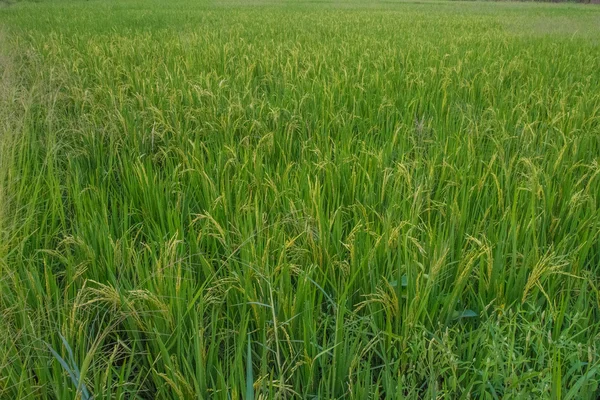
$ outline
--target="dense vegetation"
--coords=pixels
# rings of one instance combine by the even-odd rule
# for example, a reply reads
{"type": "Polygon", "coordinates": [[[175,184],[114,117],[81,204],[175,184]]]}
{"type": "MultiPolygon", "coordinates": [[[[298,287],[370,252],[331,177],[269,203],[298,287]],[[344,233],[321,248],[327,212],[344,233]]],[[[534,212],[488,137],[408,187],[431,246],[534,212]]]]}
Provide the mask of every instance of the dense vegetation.
{"type": "Polygon", "coordinates": [[[0,203],[0,399],[48,399],[337,398],[597,398],[600,363],[600,7],[498,3],[224,3],[137,1],[109,1],[22,3],[0,10],[0,203]]]}

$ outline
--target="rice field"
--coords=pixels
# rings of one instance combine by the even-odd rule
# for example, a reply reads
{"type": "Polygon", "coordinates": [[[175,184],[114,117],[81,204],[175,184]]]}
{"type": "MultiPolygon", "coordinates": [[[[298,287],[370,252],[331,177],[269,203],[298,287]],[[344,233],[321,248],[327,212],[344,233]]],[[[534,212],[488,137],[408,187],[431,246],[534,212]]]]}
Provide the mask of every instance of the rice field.
{"type": "Polygon", "coordinates": [[[0,6],[0,399],[597,399],[600,393],[600,7],[591,5],[423,1],[273,1],[44,0],[0,6]]]}

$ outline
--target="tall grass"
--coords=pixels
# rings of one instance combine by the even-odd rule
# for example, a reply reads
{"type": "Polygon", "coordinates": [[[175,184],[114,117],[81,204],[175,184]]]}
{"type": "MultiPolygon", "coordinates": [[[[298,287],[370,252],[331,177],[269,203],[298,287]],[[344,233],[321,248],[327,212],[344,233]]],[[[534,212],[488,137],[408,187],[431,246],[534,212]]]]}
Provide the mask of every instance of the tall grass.
{"type": "Polygon", "coordinates": [[[2,242],[0,253],[0,398],[158,398],[162,399],[313,398],[597,398],[599,369],[600,163],[600,63],[597,25],[590,24],[600,10],[569,5],[353,3],[243,5],[182,2],[68,2],[16,5],[0,11],[0,19],[10,34],[10,62],[14,67],[10,98],[2,112],[2,242]],[[587,28],[571,32],[515,29],[515,19],[553,22],[568,18],[587,28]]]}

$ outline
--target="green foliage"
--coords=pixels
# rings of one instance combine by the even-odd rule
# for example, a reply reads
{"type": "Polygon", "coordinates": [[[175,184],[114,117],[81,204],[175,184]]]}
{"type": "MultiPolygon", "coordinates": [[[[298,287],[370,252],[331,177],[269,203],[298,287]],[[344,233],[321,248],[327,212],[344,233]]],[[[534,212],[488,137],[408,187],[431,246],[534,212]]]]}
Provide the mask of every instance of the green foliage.
{"type": "Polygon", "coordinates": [[[310,2],[215,3],[186,0],[172,1],[112,1],[22,3],[0,10],[6,35],[0,35],[1,110],[0,165],[0,398],[188,399],[293,398],[549,398],[594,399],[598,397],[600,310],[600,62],[598,42],[600,9],[584,6],[490,3],[310,2]]]}

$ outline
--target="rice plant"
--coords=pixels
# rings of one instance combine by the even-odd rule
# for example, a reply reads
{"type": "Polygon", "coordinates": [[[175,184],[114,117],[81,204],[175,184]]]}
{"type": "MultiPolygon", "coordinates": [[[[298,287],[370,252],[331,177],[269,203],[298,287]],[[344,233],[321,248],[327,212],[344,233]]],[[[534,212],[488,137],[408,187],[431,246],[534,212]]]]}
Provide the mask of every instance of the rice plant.
{"type": "Polygon", "coordinates": [[[600,7],[568,4],[350,1],[294,2],[282,0],[223,1],[61,0],[15,3],[0,11],[0,398],[69,399],[242,399],[599,398],[600,370],[600,7]]]}

